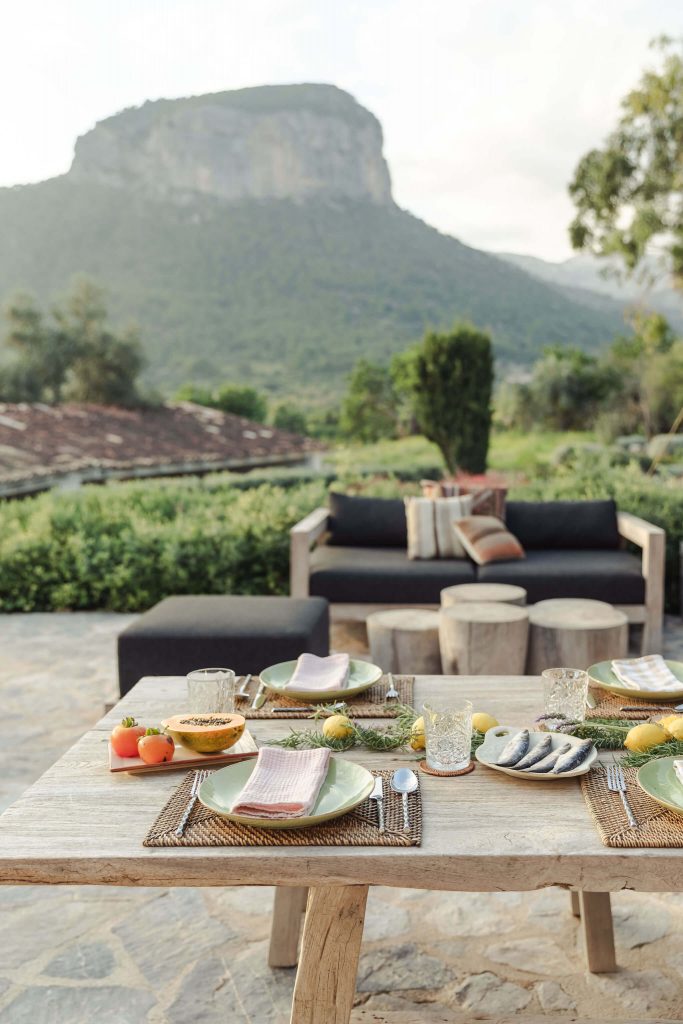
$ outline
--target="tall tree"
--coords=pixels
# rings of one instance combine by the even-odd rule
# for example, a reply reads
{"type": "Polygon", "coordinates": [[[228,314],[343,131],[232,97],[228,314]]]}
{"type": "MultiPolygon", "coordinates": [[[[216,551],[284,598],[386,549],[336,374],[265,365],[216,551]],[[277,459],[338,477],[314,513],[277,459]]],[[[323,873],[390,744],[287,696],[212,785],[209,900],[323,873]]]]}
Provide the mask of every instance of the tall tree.
{"type": "Polygon", "coordinates": [[[569,228],[573,248],[589,251],[599,256],[618,255],[629,273],[642,266],[645,255],[657,249],[676,286],[683,287],[683,114],[683,49],[663,36],[652,44],[661,54],[660,66],[644,73],[638,86],[623,99],[621,117],[601,148],[589,151],[579,162],[569,189],[578,213],[569,228]]]}
{"type": "Polygon", "coordinates": [[[473,474],[484,472],[486,468],[492,414],[493,360],[490,335],[471,325],[458,323],[449,334],[427,333],[415,353],[413,388],[415,415],[423,433],[439,447],[449,472],[455,474],[459,468],[473,474]]]}
{"type": "Polygon", "coordinates": [[[369,443],[396,436],[397,422],[397,401],[391,373],[387,368],[360,358],[356,363],[350,375],[348,389],[342,403],[340,415],[340,427],[343,434],[350,438],[369,443]]]}

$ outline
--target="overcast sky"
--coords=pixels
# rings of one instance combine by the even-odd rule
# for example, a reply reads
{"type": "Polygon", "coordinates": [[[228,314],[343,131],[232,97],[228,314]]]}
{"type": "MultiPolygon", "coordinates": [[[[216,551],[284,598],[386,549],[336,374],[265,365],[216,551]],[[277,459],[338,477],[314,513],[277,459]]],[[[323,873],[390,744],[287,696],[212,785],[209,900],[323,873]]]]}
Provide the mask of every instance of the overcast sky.
{"type": "Polygon", "coordinates": [[[565,186],[579,157],[602,139],[615,121],[620,97],[636,83],[643,67],[654,60],[647,43],[656,34],[680,35],[683,22],[682,0],[239,0],[3,0],[0,45],[0,186],[36,181],[67,171],[75,138],[103,117],[149,98],[182,96],[262,84],[329,81],[349,91],[381,119],[396,202],[435,226],[477,247],[560,259],[570,255],[566,229],[572,213],[565,186]]]}

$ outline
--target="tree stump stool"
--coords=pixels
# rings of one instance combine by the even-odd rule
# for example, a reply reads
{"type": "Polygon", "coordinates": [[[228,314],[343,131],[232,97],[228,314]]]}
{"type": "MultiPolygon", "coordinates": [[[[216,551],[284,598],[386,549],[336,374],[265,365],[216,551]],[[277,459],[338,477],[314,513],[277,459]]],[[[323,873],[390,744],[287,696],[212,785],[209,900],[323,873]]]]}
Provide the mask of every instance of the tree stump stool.
{"type": "Polygon", "coordinates": [[[571,667],[584,670],[594,663],[605,660],[625,657],[628,653],[628,620],[626,615],[606,602],[587,599],[552,599],[539,602],[529,609],[530,627],[529,652],[527,668],[529,674],[538,675],[545,669],[555,667],[571,667]]]}
{"type": "Polygon", "coordinates": [[[416,674],[437,675],[441,673],[441,664],[439,646],[439,612],[423,609],[397,609],[371,613],[366,620],[371,659],[385,671],[400,674],[416,674]]]}
{"type": "Polygon", "coordinates": [[[442,670],[444,674],[477,675],[523,675],[525,670],[529,622],[528,610],[515,605],[498,602],[471,602],[463,601],[441,609],[439,628],[442,670]]]}
{"type": "Polygon", "coordinates": [[[441,592],[441,608],[448,607],[460,602],[486,602],[505,603],[520,606],[525,606],[527,602],[527,591],[522,587],[515,585],[491,583],[467,583],[444,588],[441,592]]]}

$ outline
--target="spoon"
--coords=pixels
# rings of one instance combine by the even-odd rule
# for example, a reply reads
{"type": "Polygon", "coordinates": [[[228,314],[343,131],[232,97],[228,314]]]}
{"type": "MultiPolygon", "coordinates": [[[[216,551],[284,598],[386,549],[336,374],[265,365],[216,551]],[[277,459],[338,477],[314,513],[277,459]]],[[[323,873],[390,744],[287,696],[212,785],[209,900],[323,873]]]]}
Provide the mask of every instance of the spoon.
{"type": "Polygon", "coordinates": [[[235,696],[236,699],[248,699],[249,696],[248,689],[252,678],[252,674],[247,674],[244,678],[240,688],[236,693],[235,696]]]}
{"type": "Polygon", "coordinates": [[[408,794],[415,791],[418,787],[418,779],[413,771],[404,767],[396,770],[391,777],[391,787],[393,791],[402,794],[403,821],[404,823],[403,828],[404,832],[408,832],[410,827],[409,821],[408,800],[408,794]]]}

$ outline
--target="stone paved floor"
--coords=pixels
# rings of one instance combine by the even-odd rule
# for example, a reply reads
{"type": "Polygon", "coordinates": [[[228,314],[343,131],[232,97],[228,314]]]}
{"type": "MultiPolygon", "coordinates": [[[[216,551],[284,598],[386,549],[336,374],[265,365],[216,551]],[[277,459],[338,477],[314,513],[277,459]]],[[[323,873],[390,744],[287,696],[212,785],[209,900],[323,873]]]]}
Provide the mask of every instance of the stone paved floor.
{"type": "MultiPolygon", "coordinates": [[[[0,1022],[12,1024],[214,1024],[286,1024],[294,972],[266,968],[266,950],[271,894],[259,889],[149,889],[0,887],[0,1022]]],[[[577,923],[568,912],[568,895],[555,889],[528,894],[448,894],[386,888],[371,891],[358,984],[358,1000],[370,1008],[408,1010],[418,1023],[428,1008],[462,1009],[469,1020],[497,1014],[540,1013],[552,1020],[562,1010],[601,1021],[630,1017],[683,1019],[683,895],[621,893],[613,897],[620,973],[592,978],[583,971],[577,923]]],[[[91,612],[86,614],[0,616],[0,692],[5,720],[0,749],[0,808],[5,807],[99,716],[104,700],[115,697],[115,637],[132,617],[91,612]]],[[[666,654],[683,659],[683,625],[669,620],[666,654]]],[[[362,635],[349,631],[335,635],[335,646],[361,649],[362,635]]]]}

